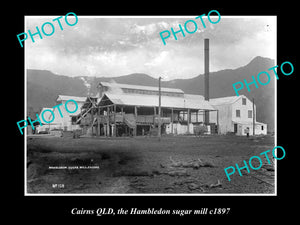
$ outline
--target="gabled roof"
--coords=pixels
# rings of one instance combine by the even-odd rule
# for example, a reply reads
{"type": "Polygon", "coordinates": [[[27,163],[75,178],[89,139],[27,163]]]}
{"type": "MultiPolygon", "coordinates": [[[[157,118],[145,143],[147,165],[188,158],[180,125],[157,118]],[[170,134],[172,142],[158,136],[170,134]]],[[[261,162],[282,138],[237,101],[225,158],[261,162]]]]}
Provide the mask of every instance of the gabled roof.
{"type": "MultiPolygon", "coordinates": [[[[133,85],[117,83],[104,82],[100,82],[99,85],[100,85],[112,88],[123,88],[139,90],[145,90],[154,91],[158,91],[158,87],[151,86],[137,85],[133,85]]],[[[181,89],[169,88],[161,87],[161,91],[164,92],[168,92],[179,93],[183,94],[184,93],[181,89]]]]}
{"type": "Polygon", "coordinates": [[[202,95],[188,94],[184,94],[184,97],[190,99],[200,100],[204,100],[204,96],[202,95]]]}
{"type": "MultiPolygon", "coordinates": [[[[149,95],[127,94],[117,94],[105,93],[100,102],[100,104],[105,101],[105,96],[112,102],[115,104],[134,106],[150,107],[154,107],[154,106],[158,107],[159,103],[159,99],[158,96],[154,95],[149,95]]],[[[193,109],[197,110],[201,109],[210,110],[215,110],[209,103],[208,101],[205,101],[199,96],[198,100],[196,96],[192,96],[192,97],[188,95],[184,97],[164,96],[162,94],[161,99],[161,107],[172,108],[189,109],[193,109]]]]}
{"type": "Polygon", "coordinates": [[[242,95],[238,96],[231,96],[227,97],[215,98],[210,99],[209,102],[212,105],[217,105],[228,104],[232,104],[238,100],[243,97],[243,98],[247,98],[246,96],[242,95]]]}
{"type": "Polygon", "coordinates": [[[86,97],[69,96],[65,95],[58,95],[58,97],[56,101],[66,101],[71,99],[76,101],[77,102],[85,102],[86,98],[86,97]]]}

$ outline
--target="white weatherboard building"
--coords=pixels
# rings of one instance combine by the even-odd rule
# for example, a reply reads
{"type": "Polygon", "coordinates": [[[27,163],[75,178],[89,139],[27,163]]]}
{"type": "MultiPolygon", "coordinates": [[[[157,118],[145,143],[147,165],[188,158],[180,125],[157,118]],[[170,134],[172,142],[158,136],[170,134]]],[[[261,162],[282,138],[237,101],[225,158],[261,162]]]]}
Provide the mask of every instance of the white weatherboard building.
{"type": "MultiPolygon", "coordinates": [[[[61,129],[67,131],[75,130],[76,129],[80,129],[79,125],[76,125],[72,124],[72,118],[73,116],[77,116],[81,112],[81,108],[83,105],[86,99],[86,97],[81,97],[62,95],[58,95],[58,98],[56,99],[57,105],[62,104],[61,106],[53,108],[43,108],[39,116],[43,125],[42,126],[38,125],[37,130],[38,132],[54,130],[55,129],[61,129]],[[65,109],[65,105],[66,101],[70,100],[70,99],[75,100],[78,106],[78,108],[75,113],[70,113],[65,109]],[[45,110],[50,110],[54,113],[47,111],[45,112],[43,116],[45,120],[50,121],[53,119],[53,114],[54,114],[54,120],[50,123],[45,123],[42,119],[42,112],[45,110]],[[62,116],[62,118],[60,114],[59,109],[60,109],[62,116]]],[[[73,101],[69,101],[67,105],[69,111],[71,111],[71,112],[75,110],[76,106],[73,101]]]]}
{"type": "Polygon", "coordinates": [[[219,126],[219,134],[225,134],[231,132],[237,135],[246,135],[247,129],[249,129],[249,135],[253,135],[253,115],[254,117],[255,131],[255,135],[263,134],[266,135],[267,133],[267,124],[256,121],[256,107],[254,103],[254,115],[253,112],[253,104],[244,94],[239,96],[234,96],[219,98],[210,99],[209,102],[214,108],[218,110],[218,115],[214,112],[210,112],[210,122],[218,122],[219,126]]]}

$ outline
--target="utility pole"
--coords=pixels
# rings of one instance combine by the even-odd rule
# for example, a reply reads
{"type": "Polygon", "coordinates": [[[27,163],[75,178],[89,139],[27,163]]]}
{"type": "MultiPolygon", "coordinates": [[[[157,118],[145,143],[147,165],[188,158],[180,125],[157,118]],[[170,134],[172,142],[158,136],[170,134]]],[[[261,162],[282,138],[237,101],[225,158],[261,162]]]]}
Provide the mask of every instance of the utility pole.
{"type": "Polygon", "coordinates": [[[255,134],[255,112],[254,101],[254,97],[253,99],[253,137],[255,134]]]}
{"type": "Polygon", "coordinates": [[[158,136],[160,140],[161,137],[161,79],[163,78],[159,77],[159,104],[158,119],[158,136]]]}
{"type": "MultiPolygon", "coordinates": [[[[204,85],[204,95],[205,101],[209,101],[209,39],[204,39],[204,85]]],[[[209,117],[209,110],[205,110],[205,121],[204,121],[206,126],[209,125],[210,120],[209,117]]]]}

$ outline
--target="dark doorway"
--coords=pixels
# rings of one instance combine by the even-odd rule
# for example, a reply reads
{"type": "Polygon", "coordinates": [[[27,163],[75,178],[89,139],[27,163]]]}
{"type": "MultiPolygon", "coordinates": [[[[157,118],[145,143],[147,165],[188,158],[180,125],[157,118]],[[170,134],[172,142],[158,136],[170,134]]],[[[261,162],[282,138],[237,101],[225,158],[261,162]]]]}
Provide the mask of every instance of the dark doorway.
{"type": "Polygon", "coordinates": [[[238,127],[238,126],[235,122],[234,127],[234,133],[237,133],[238,127]]]}

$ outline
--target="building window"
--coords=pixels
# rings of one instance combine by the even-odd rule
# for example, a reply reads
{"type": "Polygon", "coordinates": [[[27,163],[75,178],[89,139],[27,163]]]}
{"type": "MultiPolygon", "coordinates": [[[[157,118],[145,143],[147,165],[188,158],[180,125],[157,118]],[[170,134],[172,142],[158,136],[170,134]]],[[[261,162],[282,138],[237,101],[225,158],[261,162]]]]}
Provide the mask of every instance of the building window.
{"type": "Polygon", "coordinates": [[[261,126],[261,130],[264,130],[264,126],[261,126]]]}
{"type": "Polygon", "coordinates": [[[242,105],[246,105],[246,98],[242,98],[242,105]]]}
{"type": "Polygon", "coordinates": [[[252,110],[248,110],[248,118],[252,118],[252,110]]]}
{"type": "Polygon", "coordinates": [[[236,117],[240,117],[240,110],[236,110],[236,117]]]}

